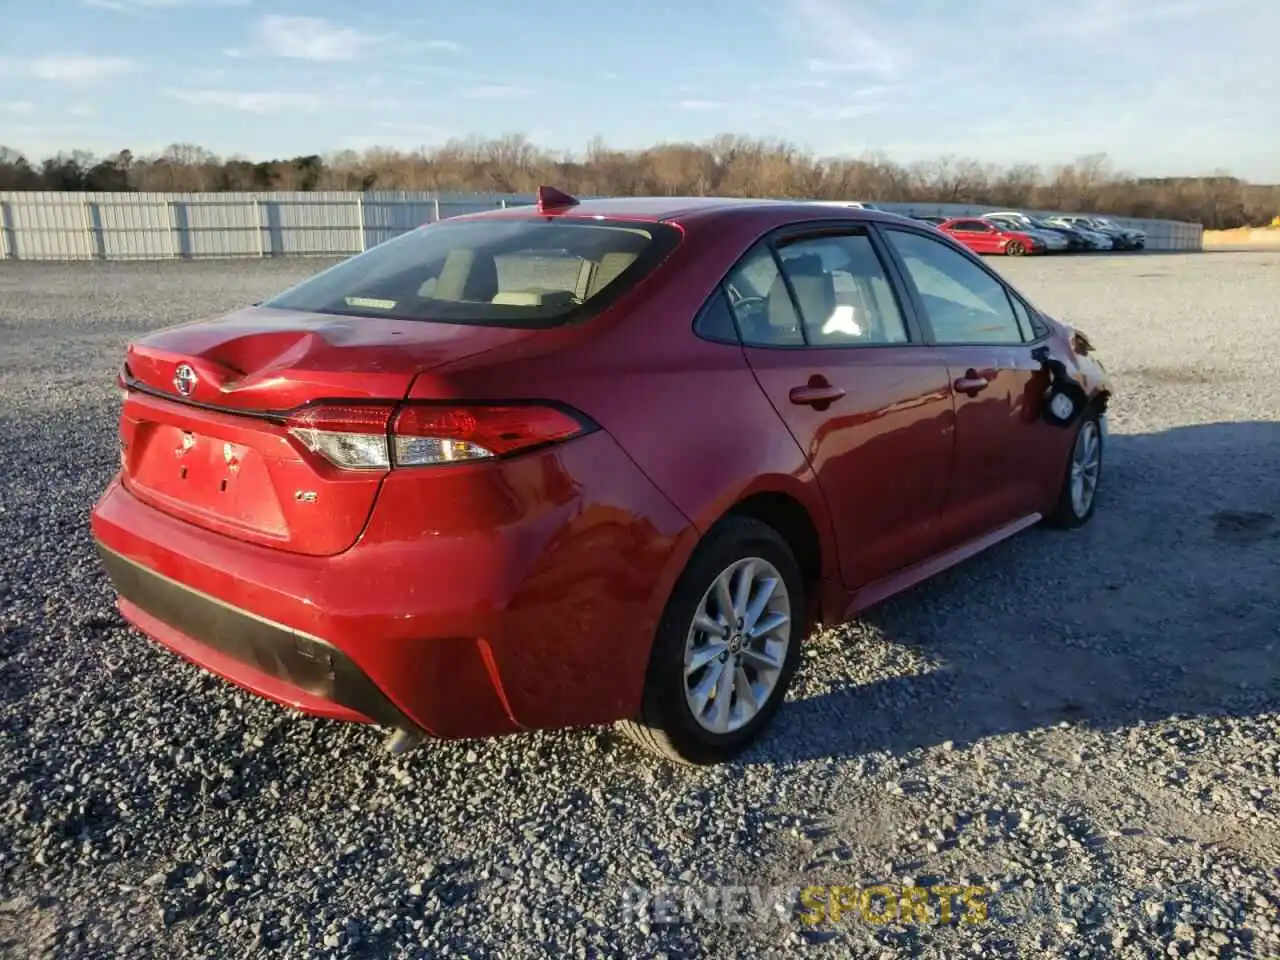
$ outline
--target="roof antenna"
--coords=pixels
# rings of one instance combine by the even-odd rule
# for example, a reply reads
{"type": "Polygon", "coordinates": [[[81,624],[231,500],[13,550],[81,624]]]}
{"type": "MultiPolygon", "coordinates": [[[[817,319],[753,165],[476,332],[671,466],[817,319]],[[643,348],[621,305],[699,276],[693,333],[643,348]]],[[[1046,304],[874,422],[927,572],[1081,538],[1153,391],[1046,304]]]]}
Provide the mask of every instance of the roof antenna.
{"type": "Polygon", "coordinates": [[[537,188],[537,209],[539,213],[546,213],[565,208],[571,207],[579,204],[579,199],[549,186],[544,185],[537,188]]]}

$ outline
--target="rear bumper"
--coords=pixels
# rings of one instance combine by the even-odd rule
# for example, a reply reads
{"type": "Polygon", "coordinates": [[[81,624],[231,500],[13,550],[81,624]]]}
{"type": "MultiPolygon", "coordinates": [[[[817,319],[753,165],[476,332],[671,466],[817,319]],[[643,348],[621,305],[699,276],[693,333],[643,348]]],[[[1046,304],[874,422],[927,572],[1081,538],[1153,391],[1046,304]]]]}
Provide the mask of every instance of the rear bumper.
{"type": "Polygon", "coordinates": [[[698,536],[689,523],[602,431],[555,448],[499,464],[452,469],[425,488],[412,470],[387,477],[361,539],[345,553],[318,558],[240,541],[178,519],[136,499],[116,478],[104,492],[92,512],[91,530],[118,591],[121,614],[152,639],[257,694],[310,713],[395,727],[443,738],[487,737],[529,729],[599,724],[632,715],[638,707],[655,623],[698,536]]]}
{"type": "Polygon", "coordinates": [[[258,694],[316,715],[361,722],[369,722],[417,733],[424,732],[399,709],[342,650],[322,640],[249,613],[158,574],[98,543],[100,558],[119,596],[119,607],[128,620],[168,648],[203,667],[258,694]]]}

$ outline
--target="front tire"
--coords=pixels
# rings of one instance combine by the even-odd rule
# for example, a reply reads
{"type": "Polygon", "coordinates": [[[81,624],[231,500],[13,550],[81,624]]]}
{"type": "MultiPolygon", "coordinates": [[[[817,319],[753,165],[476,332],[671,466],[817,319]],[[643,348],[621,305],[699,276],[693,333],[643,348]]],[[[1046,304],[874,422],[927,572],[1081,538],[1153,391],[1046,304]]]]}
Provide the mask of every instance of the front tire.
{"type": "Polygon", "coordinates": [[[1082,417],[1067,465],[1063,486],[1054,509],[1046,519],[1047,525],[1061,529],[1073,529],[1082,526],[1091,519],[1096,505],[1096,493],[1101,475],[1103,452],[1103,438],[1098,413],[1089,410],[1082,417]]]}
{"type": "Polygon", "coordinates": [[[1016,240],[1011,240],[1005,249],[1006,256],[1021,256],[1025,254],[1026,250],[1022,243],[1016,240]]]}
{"type": "Polygon", "coordinates": [[[804,583],[794,554],[781,536],[769,525],[748,517],[730,517],[718,525],[702,540],[673,591],[655,634],[639,716],[620,724],[621,732],[646,749],[676,763],[702,765],[724,762],[741,752],[759,736],[779,709],[798,663],[805,622],[804,583]]]}

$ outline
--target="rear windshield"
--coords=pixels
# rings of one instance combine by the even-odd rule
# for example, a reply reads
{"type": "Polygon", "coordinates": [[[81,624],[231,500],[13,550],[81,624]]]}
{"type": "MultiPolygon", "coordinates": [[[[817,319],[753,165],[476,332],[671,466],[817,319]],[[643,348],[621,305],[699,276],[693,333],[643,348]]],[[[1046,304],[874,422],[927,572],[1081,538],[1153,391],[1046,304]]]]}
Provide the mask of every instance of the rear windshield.
{"type": "Polygon", "coordinates": [[[680,232],[667,224],[579,219],[497,219],[444,221],[402,235],[328,269],[262,304],[273,308],[343,315],[505,326],[549,326],[584,318],[644,277],[678,243],[680,232]]]}

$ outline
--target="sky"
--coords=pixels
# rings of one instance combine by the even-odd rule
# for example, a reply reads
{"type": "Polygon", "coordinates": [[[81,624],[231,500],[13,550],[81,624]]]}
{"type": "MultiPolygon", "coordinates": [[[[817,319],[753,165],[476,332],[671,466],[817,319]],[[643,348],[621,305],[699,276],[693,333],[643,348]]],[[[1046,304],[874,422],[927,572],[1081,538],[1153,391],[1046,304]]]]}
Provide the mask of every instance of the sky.
{"type": "Polygon", "coordinates": [[[0,0],[0,143],[37,157],[61,150],[154,152],[178,141],[257,159],[383,146],[409,150],[454,138],[524,133],[541,146],[580,152],[594,136],[623,149],[735,133],[786,140],[821,155],[880,153],[904,163],[949,156],[1049,166],[1104,152],[1115,168],[1150,177],[1228,172],[1256,182],[1280,183],[1280,2],[1269,0],[543,0],[52,0],[0,0]]]}

